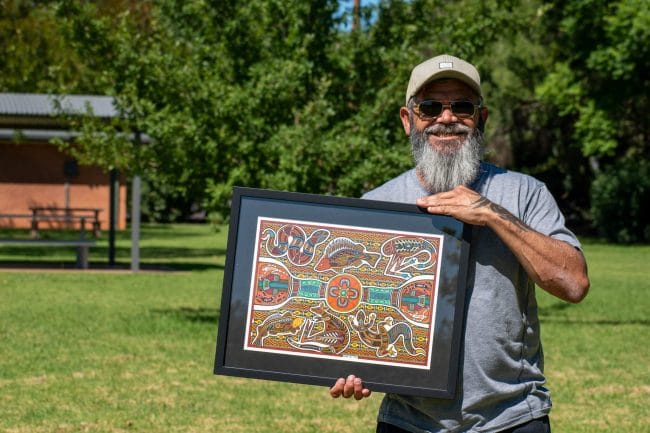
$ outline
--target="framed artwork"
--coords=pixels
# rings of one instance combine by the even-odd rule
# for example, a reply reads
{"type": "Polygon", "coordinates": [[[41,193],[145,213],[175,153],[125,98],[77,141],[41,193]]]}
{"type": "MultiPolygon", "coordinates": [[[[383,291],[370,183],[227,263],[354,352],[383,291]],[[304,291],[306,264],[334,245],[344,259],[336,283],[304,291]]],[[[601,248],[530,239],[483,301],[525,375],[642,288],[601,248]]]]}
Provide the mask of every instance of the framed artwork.
{"type": "Polygon", "coordinates": [[[414,205],[367,200],[234,187],[214,370],[217,374],[332,386],[337,378],[353,374],[363,379],[365,386],[374,391],[448,398],[453,397],[457,380],[469,244],[466,226],[451,217],[431,215],[414,205]]]}

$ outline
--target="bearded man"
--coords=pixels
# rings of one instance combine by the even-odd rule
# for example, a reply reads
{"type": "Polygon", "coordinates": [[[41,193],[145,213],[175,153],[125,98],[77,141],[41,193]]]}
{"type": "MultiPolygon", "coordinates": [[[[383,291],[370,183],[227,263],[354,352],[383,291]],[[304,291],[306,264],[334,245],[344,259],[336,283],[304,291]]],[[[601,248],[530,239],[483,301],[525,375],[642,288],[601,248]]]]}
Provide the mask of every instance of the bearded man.
{"type": "MultiPolygon", "coordinates": [[[[405,132],[410,138],[416,167],[365,194],[362,198],[416,204],[431,213],[452,216],[472,226],[466,294],[464,334],[456,395],[452,400],[386,394],[379,411],[377,432],[480,432],[549,433],[550,394],[544,385],[543,360],[535,290],[536,285],[562,300],[577,304],[586,296],[589,286],[586,263],[578,240],[567,228],[555,201],[543,183],[527,175],[506,170],[481,161],[483,146],[483,129],[489,112],[483,103],[479,74],[474,66],[453,56],[441,55],[417,65],[412,71],[400,115],[405,132]]],[[[359,377],[339,378],[330,391],[330,396],[361,399],[371,395],[359,377]]]]}

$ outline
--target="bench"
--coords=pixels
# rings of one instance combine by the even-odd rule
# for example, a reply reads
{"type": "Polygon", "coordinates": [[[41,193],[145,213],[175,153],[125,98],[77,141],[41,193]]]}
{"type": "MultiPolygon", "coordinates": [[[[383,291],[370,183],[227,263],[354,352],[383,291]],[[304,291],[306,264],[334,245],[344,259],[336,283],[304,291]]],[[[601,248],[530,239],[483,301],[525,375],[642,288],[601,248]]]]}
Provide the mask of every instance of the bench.
{"type": "Polygon", "coordinates": [[[52,247],[60,247],[73,246],[77,248],[76,266],[77,268],[86,269],[89,267],[89,248],[96,245],[96,241],[91,239],[58,240],[46,239],[0,239],[0,245],[25,246],[52,247]]]}
{"type": "Polygon", "coordinates": [[[37,238],[39,234],[39,222],[72,223],[78,222],[82,237],[84,236],[85,230],[85,225],[88,220],[92,226],[93,237],[98,238],[100,234],[100,228],[99,213],[102,209],[94,208],[49,207],[30,207],[31,213],[31,231],[32,237],[37,238]]]}

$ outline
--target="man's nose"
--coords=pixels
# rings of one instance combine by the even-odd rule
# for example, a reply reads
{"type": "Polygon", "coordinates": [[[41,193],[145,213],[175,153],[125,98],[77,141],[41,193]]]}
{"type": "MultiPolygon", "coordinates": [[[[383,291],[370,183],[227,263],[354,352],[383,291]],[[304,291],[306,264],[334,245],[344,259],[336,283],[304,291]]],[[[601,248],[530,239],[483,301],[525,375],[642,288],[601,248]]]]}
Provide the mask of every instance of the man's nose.
{"type": "Polygon", "coordinates": [[[459,120],[455,114],[454,114],[449,105],[444,106],[441,113],[436,120],[437,122],[446,124],[458,122],[459,120]]]}

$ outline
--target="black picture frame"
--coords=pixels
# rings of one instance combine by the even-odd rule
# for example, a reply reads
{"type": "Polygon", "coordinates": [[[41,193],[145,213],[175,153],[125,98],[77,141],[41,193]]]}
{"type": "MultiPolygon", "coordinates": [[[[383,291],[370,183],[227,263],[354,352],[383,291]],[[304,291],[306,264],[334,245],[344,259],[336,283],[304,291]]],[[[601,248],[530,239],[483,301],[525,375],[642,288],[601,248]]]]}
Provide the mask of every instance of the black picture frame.
{"type": "MultiPolygon", "coordinates": [[[[365,386],[374,391],[448,399],[454,397],[459,369],[459,357],[463,325],[467,267],[470,246],[468,226],[451,217],[430,214],[414,205],[368,200],[239,187],[234,187],[233,192],[214,369],[214,374],[328,386],[332,386],[337,378],[353,374],[363,379],[365,386]],[[251,318],[257,308],[252,292],[257,292],[262,283],[255,282],[258,257],[256,251],[261,250],[260,222],[268,220],[308,222],[325,226],[362,228],[372,235],[391,231],[431,235],[440,239],[437,260],[439,264],[436,273],[435,303],[430,301],[431,328],[426,365],[391,365],[398,346],[405,347],[406,336],[396,342],[391,352],[384,352],[375,360],[336,357],[334,348],[329,355],[300,348],[300,353],[276,351],[257,347],[280,337],[258,324],[255,329],[251,318]]],[[[320,292],[312,296],[323,305],[334,298],[328,290],[326,300],[319,300],[320,292]]],[[[338,316],[351,327],[355,322],[351,314],[338,316]]],[[[299,338],[294,335],[283,336],[295,342],[299,338]]],[[[362,303],[365,307],[382,308],[374,304],[370,306],[362,303]]],[[[359,269],[370,264],[368,259],[359,269]]],[[[347,272],[350,268],[339,268],[347,272]]],[[[298,322],[307,320],[299,317],[298,322]]]]}

